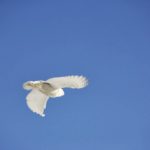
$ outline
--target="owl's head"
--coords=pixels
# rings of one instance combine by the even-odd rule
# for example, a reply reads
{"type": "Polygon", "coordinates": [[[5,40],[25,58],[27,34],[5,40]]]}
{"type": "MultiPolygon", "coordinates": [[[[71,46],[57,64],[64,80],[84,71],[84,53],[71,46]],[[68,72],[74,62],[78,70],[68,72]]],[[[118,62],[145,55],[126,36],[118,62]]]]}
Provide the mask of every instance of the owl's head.
{"type": "Polygon", "coordinates": [[[23,88],[27,90],[32,90],[30,89],[34,88],[34,81],[28,81],[23,84],[23,88]]]}
{"type": "Polygon", "coordinates": [[[27,90],[30,90],[34,88],[39,88],[42,84],[44,81],[40,80],[38,81],[28,81],[23,84],[23,88],[27,90]]]}

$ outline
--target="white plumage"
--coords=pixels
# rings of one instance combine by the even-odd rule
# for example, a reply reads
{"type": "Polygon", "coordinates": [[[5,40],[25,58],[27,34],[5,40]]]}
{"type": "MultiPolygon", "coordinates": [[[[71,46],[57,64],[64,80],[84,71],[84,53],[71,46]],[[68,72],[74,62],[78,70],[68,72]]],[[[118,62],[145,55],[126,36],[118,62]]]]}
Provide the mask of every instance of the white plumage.
{"type": "Polygon", "coordinates": [[[78,89],[83,88],[88,85],[88,81],[85,77],[81,76],[64,76],[66,77],[61,77],[51,78],[46,81],[41,80],[37,81],[29,81],[24,83],[23,85],[24,89],[29,90],[31,90],[31,92],[27,95],[26,100],[27,100],[27,104],[30,109],[31,110],[36,113],[43,117],[45,116],[44,111],[46,109],[46,105],[49,98],[53,98],[63,96],[64,94],[63,88],[69,88],[78,89]]]}

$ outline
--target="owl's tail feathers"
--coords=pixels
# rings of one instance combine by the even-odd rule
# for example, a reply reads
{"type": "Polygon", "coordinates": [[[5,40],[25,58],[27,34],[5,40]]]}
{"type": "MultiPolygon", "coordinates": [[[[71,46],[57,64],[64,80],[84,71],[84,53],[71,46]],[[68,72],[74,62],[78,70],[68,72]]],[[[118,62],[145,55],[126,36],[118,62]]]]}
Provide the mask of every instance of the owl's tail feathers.
{"type": "Polygon", "coordinates": [[[63,89],[58,89],[52,92],[51,93],[50,97],[52,98],[59,97],[63,96],[64,94],[64,93],[63,89]]]}

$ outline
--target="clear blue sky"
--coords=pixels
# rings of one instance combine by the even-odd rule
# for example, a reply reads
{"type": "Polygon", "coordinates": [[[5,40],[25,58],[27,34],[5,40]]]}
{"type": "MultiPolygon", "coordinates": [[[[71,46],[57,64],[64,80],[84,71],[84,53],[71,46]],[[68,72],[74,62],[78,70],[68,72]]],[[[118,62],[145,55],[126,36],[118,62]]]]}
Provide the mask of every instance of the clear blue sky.
{"type": "Polygon", "coordinates": [[[131,0],[118,0],[113,1],[109,0],[104,1],[98,0],[78,0],[74,1],[70,0],[55,0],[50,1],[46,0],[32,0],[28,1],[0,1],[0,89],[1,93],[0,106],[0,150],[101,150],[150,150],[150,8],[150,2],[147,0],[129,1],[131,0]],[[80,90],[65,90],[66,94],[65,97],[49,100],[46,111],[46,117],[42,118],[32,112],[27,108],[25,98],[28,92],[22,89],[22,83],[28,80],[48,79],[49,77],[69,75],[82,75],[87,76],[90,83],[87,88],[80,90]]]}

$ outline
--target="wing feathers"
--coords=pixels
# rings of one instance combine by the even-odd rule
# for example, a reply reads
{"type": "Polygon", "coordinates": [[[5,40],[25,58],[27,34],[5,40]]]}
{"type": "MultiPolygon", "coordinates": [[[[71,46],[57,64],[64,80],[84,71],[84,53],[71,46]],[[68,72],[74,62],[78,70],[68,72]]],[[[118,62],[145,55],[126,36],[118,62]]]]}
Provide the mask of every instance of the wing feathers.
{"type": "Polygon", "coordinates": [[[27,95],[26,100],[27,98],[27,104],[30,109],[31,110],[36,113],[42,116],[43,117],[45,116],[44,111],[44,110],[46,107],[47,102],[49,97],[39,91],[35,89],[34,89],[27,95]]]}
{"type": "Polygon", "coordinates": [[[51,78],[46,81],[56,88],[84,88],[86,85],[87,87],[88,81],[84,76],[64,76],[66,77],[61,77],[51,78]]]}

